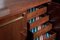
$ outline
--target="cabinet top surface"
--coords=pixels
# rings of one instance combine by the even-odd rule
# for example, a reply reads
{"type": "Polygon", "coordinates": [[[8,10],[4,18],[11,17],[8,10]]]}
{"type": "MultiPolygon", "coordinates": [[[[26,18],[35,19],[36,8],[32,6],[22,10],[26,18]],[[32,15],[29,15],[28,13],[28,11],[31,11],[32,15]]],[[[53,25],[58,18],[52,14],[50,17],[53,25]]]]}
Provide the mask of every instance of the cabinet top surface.
{"type": "Polygon", "coordinates": [[[9,16],[13,16],[17,14],[20,14],[28,9],[37,6],[37,5],[40,5],[46,3],[46,2],[50,2],[48,0],[21,0],[20,1],[18,0],[17,2],[9,4],[8,9],[9,11],[5,15],[4,12],[3,13],[0,13],[0,14],[2,14],[2,16],[0,16],[0,21],[2,18],[5,18],[9,16]],[[3,15],[4,14],[4,15],[3,15]],[[8,15],[7,15],[8,14],[8,15]],[[7,16],[6,15],[7,15],[7,16]]]}

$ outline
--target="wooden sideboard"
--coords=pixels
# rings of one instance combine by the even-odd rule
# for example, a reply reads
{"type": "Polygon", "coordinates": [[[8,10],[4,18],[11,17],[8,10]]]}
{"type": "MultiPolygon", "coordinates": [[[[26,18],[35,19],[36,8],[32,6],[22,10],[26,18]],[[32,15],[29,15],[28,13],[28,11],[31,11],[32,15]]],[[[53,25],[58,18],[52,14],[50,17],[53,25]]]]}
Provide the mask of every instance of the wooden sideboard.
{"type": "MultiPolygon", "coordinates": [[[[25,1],[25,0],[24,1],[21,1],[21,3],[17,3],[10,6],[8,6],[8,8],[7,9],[9,10],[9,14],[8,15],[4,15],[4,16],[0,17],[0,32],[2,32],[0,33],[0,40],[29,40],[28,38],[30,38],[31,40],[35,39],[35,38],[45,34],[52,29],[52,24],[49,22],[49,15],[46,14],[47,13],[47,4],[48,4],[48,2],[51,2],[51,0],[43,0],[43,1],[40,1],[40,0],[35,0],[35,1],[25,1]],[[48,25],[40,30],[38,30],[37,32],[33,33],[30,30],[36,27],[36,26],[43,25],[44,23],[48,22],[48,25]],[[39,20],[36,21],[31,24],[28,21],[33,18],[39,17],[42,16],[42,18],[41,19],[39,18],[39,20]],[[38,8],[37,10],[34,11],[35,11],[30,13],[28,10],[32,8],[38,8]],[[30,35],[31,32],[32,36],[30,35]],[[46,5],[45,5],[46,4],[46,5]],[[31,38],[30,37],[31,37],[31,38]]],[[[55,37],[56,36],[56,33],[52,33],[52,34],[50,34],[51,36],[49,38],[44,37],[43,40],[53,40],[55,37]]]]}

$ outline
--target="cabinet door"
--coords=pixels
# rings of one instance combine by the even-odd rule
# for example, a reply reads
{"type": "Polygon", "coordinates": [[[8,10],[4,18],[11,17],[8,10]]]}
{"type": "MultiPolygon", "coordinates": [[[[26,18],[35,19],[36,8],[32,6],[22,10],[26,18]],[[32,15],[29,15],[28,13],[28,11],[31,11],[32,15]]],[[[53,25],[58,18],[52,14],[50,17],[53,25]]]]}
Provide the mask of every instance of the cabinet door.
{"type": "MultiPolygon", "coordinates": [[[[14,23],[12,19],[10,22],[6,22],[10,24],[5,25],[0,27],[0,40],[25,40],[26,36],[26,31],[27,33],[26,27],[27,29],[26,24],[26,23],[24,19],[25,18],[18,19],[20,18],[16,18],[15,20],[14,18],[14,23]]],[[[6,24],[6,23],[5,22],[5,24],[6,24]]]]}

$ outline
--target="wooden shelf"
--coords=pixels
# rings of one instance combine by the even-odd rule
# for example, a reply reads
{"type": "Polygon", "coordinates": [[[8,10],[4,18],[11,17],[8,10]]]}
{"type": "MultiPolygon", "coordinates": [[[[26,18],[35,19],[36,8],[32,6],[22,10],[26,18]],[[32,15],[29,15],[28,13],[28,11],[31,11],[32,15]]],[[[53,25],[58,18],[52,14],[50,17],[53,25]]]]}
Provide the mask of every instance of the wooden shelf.
{"type": "Polygon", "coordinates": [[[27,20],[29,20],[33,18],[43,14],[47,12],[47,7],[43,7],[45,8],[38,9],[37,11],[30,13],[27,14],[27,20]]]}
{"type": "Polygon", "coordinates": [[[48,23],[50,24],[44,28],[40,30],[36,33],[34,34],[34,38],[35,38],[44,34],[52,29],[52,24],[48,23]]]}
{"type": "Polygon", "coordinates": [[[56,33],[53,34],[49,37],[51,38],[45,39],[43,40],[54,40],[55,36],[56,38],[56,33]]]}
{"type": "Polygon", "coordinates": [[[30,24],[30,30],[33,28],[46,22],[49,20],[49,16],[47,16],[43,17],[43,18],[36,21],[34,23],[30,24]]]}

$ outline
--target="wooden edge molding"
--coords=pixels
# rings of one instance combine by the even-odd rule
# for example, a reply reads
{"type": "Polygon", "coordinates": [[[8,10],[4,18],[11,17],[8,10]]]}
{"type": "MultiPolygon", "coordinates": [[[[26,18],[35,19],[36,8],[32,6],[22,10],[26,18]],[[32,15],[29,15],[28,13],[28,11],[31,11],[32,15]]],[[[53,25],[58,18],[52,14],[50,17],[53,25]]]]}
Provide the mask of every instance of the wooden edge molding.
{"type": "Polygon", "coordinates": [[[34,12],[30,13],[27,14],[27,20],[29,20],[33,18],[43,14],[46,13],[47,9],[47,7],[46,7],[39,9],[34,12]]]}
{"type": "Polygon", "coordinates": [[[30,24],[30,30],[33,28],[46,22],[49,20],[49,16],[47,16],[43,17],[43,18],[36,21],[34,23],[30,24]]]}
{"type": "Polygon", "coordinates": [[[35,38],[44,34],[52,29],[52,24],[48,23],[50,24],[44,28],[40,30],[36,33],[34,34],[34,38],[35,38]]]}

